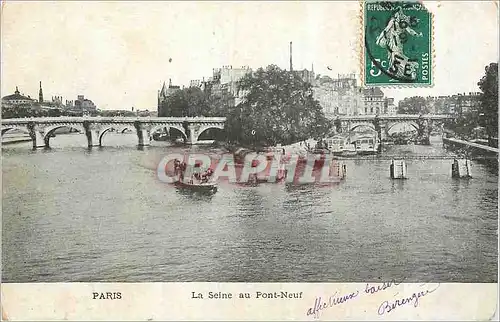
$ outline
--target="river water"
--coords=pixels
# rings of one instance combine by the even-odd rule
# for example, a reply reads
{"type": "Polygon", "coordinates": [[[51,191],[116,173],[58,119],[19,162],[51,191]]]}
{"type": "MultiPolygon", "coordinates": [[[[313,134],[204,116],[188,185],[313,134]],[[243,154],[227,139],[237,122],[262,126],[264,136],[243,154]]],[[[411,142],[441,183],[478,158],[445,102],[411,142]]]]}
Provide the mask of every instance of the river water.
{"type": "MultiPolygon", "coordinates": [[[[451,179],[451,160],[411,160],[407,161],[409,181],[390,180],[388,160],[346,160],[347,178],[339,184],[323,188],[309,185],[291,187],[284,184],[264,184],[254,187],[244,187],[222,182],[217,193],[210,196],[183,193],[157,179],[156,168],[159,160],[168,153],[191,149],[169,147],[162,142],[153,142],[154,146],[138,150],[135,134],[108,134],[102,148],[87,149],[85,135],[57,135],[51,142],[52,150],[31,150],[31,142],[3,146],[2,251],[2,282],[157,282],[180,281],[256,282],[356,282],[404,279],[408,282],[497,282],[497,235],[498,169],[473,161],[472,180],[451,179]]],[[[430,146],[393,146],[384,155],[450,155],[437,140],[430,146]]],[[[193,147],[191,151],[206,152],[208,147],[193,147]]]]}

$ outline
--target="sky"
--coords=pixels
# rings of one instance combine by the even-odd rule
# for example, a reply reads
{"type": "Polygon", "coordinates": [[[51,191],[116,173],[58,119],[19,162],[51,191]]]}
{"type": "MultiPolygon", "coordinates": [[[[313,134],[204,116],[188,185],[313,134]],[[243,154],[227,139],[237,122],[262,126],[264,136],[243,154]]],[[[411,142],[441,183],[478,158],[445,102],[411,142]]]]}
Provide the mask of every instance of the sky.
{"type": "MultiPolygon", "coordinates": [[[[57,95],[72,101],[80,94],[92,100],[101,109],[157,109],[157,92],[168,78],[176,85],[188,85],[190,80],[211,77],[213,68],[229,65],[236,67],[247,65],[254,69],[272,64],[289,69],[289,42],[293,41],[293,63],[295,69],[314,67],[316,73],[333,77],[342,74],[360,72],[361,25],[359,1],[299,2],[183,2],[96,2],[71,1],[65,2],[5,1],[2,6],[1,33],[1,96],[12,94],[18,85],[20,92],[38,98],[39,81],[42,81],[45,100],[57,95]]],[[[462,92],[478,91],[477,83],[483,74],[486,64],[498,61],[498,3],[491,1],[423,1],[424,5],[434,14],[435,39],[434,86],[430,88],[381,88],[387,96],[399,100],[407,96],[422,95],[447,95],[462,92]]]]}

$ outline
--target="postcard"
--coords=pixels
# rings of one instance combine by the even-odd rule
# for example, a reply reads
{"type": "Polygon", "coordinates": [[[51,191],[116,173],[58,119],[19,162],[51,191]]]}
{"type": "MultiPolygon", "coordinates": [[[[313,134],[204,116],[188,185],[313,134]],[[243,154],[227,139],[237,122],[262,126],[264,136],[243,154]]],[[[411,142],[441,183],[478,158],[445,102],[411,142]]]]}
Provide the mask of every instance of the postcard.
{"type": "Polygon", "coordinates": [[[240,1],[236,2],[194,1],[3,1],[1,25],[2,235],[1,298],[2,321],[107,320],[119,321],[246,320],[250,321],[409,320],[498,320],[498,82],[499,34],[498,1],[240,1]]]}

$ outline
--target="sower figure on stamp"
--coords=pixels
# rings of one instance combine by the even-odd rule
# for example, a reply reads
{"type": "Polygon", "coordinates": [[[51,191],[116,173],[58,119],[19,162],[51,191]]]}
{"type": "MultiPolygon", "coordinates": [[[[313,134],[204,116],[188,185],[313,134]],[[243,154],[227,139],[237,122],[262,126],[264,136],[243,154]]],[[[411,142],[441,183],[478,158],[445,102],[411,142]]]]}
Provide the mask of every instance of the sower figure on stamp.
{"type": "Polygon", "coordinates": [[[389,71],[400,78],[407,78],[416,79],[416,70],[419,66],[418,62],[412,61],[404,54],[403,47],[407,34],[418,37],[423,37],[422,31],[418,33],[410,27],[418,23],[418,19],[414,17],[411,18],[403,13],[402,7],[399,7],[397,11],[389,21],[387,25],[377,38],[376,44],[388,50],[389,65],[390,67],[389,71]]]}

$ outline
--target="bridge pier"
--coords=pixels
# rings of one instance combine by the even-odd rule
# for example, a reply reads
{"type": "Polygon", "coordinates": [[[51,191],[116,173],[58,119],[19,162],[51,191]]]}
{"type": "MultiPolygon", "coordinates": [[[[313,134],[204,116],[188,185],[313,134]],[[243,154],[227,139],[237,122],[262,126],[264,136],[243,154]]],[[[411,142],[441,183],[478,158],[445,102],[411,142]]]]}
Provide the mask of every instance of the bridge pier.
{"type": "Polygon", "coordinates": [[[42,148],[46,146],[46,143],[44,137],[45,136],[44,129],[40,127],[35,123],[34,122],[30,122],[26,124],[29,134],[33,142],[33,147],[34,149],[38,148],[42,148]]]}
{"type": "Polygon", "coordinates": [[[150,145],[150,127],[143,124],[138,120],[134,121],[134,127],[135,127],[138,139],[138,145],[139,147],[148,146],[150,145]]]}
{"type": "Polygon", "coordinates": [[[141,146],[149,146],[151,141],[150,140],[150,132],[146,129],[140,129],[137,131],[138,139],[138,145],[141,146]]]}
{"type": "Polygon", "coordinates": [[[388,128],[386,123],[385,122],[381,122],[383,123],[380,123],[380,134],[379,132],[380,137],[379,138],[381,141],[386,139],[388,135],[387,134],[387,128],[388,128]]]}
{"type": "Polygon", "coordinates": [[[100,135],[99,130],[95,129],[88,129],[86,132],[86,134],[88,142],[88,146],[89,148],[91,147],[100,146],[100,135]]]}
{"type": "Polygon", "coordinates": [[[42,148],[47,147],[47,143],[49,143],[44,140],[44,134],[43,132],[39,130],[35,130],[32,134],[30,131],[30,137],[32,138],[33,142],[33,147],[34,149],[38,148],[42,148]]]}
{"type": "Polygon", "coordinates": [[[198,135],[196,126],[192,125],[189,125],[188,128],[188,137],[187,144],[192,145],[196,144],[197,139],[198,135]]]}

